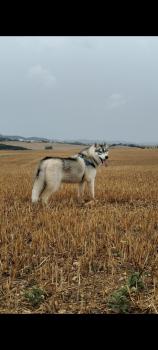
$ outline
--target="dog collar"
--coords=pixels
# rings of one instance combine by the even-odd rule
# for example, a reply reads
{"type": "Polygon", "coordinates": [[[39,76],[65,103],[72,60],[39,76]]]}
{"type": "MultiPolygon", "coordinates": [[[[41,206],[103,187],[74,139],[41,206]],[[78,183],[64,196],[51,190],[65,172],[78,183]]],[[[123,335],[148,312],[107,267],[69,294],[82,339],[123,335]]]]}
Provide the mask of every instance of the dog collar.
{"type": "Polygon", "coordinates": [[[95,167],[94,163],[84,157],[84,155],[80,154],[79,153],[79,157],[81,157],[84,161],[86,165],[90,165],[94,167],[95,169],[95,167]]]}

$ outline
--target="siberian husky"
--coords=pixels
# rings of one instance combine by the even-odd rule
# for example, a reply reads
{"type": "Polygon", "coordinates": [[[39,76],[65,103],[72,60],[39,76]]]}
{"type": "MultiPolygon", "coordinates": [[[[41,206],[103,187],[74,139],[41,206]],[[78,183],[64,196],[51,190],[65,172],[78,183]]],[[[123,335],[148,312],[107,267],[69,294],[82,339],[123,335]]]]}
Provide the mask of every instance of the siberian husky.
{"type": "Polygon", "coordinates": [[[54,157],[46,157],[41,160],[37,171],[32,191],[32,202],[34,203],[41,199],[43,203],[47,204],[51,194],[58,190],[62,182],[63,183],[78,183],[78,200],[80,200],[83,193],[84,187],[85,182],[87,182],[89,191],[92,199],[94,200],[95,196],[94,189],[94,185],[96,174],[97,169],[101,164],[106,165],[106,161],[108,158],[108,149],[107,145],[100,145],[94,144],[81,150],[78,154],[71,157],[66,158],[54,157]]]}

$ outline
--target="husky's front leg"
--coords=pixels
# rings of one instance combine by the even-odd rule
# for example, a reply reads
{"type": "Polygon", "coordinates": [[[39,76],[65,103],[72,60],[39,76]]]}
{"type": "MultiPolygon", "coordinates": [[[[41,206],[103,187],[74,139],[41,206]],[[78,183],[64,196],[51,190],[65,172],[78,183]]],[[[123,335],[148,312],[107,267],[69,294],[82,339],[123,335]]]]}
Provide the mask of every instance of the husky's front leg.
{"type": "Polygon", "coordinates": [[[89,180],[88,185],[89,191],[91,196],[91,200],[94,200],[95,195],[94,192],[94,179],[90,181],[89,180]]]}
{"type": "Polygon", "coordinates": [[[95,199],[94,196],[95,198],[94,189],[94,184],[95,180],[92,180],[87,183],[88,184],[88,188],[91,196],[90,200],[84,205],[89,206],[89,204],[94,204],[95,203],[95,199]]]}
{"type": "Polygon", "coordinates": [[[85,184],[86,183],[83,182],[79,183],[78,190],[78,201],[82,203],[83,202],[84,202],[82,198],[84,190],[84,186],[85,184]]]}

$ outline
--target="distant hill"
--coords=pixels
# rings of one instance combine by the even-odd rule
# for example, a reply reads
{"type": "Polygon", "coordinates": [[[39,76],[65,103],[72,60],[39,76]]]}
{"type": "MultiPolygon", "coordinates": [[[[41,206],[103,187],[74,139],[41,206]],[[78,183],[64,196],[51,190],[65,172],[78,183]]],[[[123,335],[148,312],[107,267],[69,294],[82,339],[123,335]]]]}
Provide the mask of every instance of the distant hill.
{"type": "Polygon", "coordinates": [[[95,143],[106,143],[111,147],[130,147],[147,148],[154,147],[158,148],[158,146],[154,143],[138,143],[115,140],[106,140],[92,139],[66,139],[52,139],[54,138],[48,139],[48,138],[32,136],[33,137],[26,137],[14,135],[4,135],[0,134],[0,141],[2,142],[7,141],[18,141],[31,143],[35,142],[48,143],[55,143],[64,144],[83,145],[89,145],[95,143]]]}
{"type": "Polygon", "coordinates": [[[0,141],[16,141],[31,142],[49,142],[50,140],[46,138],[34,137],[26,137],[14,135],[4,135],[0,134],[0,141]]]}
{"type": "Polygon", "coordinates": [[[109,147],[133,147],[145,149],[145,146],[143,146],[135,144],[129,143],[130,144],[126,143],[114,143],[109,145],[111,146],[109,147]]]}
{"type": "Polygon", "coordinates": [[[15,146],[3,144],[0,143],[0,150],[28,150],[30,149],[19,146],[15,146]]]}

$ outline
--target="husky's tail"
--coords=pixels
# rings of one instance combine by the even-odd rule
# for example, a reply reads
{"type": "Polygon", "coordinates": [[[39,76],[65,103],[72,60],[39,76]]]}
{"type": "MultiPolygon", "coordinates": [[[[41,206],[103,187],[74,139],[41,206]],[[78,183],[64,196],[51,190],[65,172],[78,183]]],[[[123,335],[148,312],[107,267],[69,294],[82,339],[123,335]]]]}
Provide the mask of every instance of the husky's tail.
{"type": "Polygon", "coordinates": [[[45,169],[42,169],[39,165],[34,183],[32,191],[32,203],[38,202],[39,198],[45,187],[45,169]]]}

